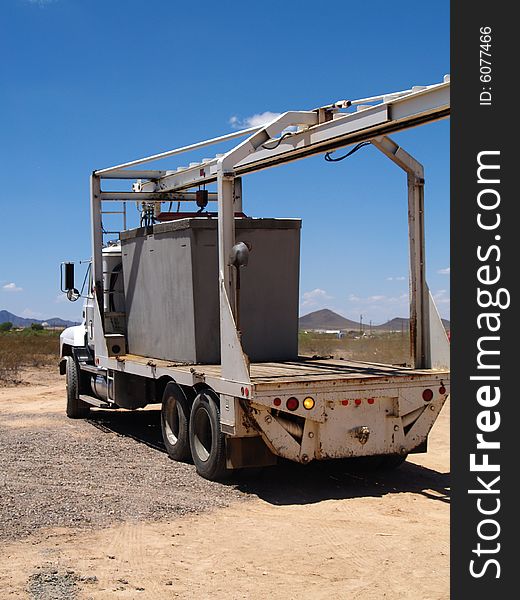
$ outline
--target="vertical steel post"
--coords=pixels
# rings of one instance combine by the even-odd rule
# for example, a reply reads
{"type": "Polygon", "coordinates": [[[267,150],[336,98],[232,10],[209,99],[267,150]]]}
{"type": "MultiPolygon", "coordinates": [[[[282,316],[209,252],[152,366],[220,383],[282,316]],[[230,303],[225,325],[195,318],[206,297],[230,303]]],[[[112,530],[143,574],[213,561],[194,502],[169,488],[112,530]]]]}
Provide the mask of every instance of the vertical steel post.
{"type": "Polygon", "coordinates": [[[242,178],[236,177],[234,179],[233,190],[234,212],[239,213],[243,211],[242,194],[242,178]]]}
{"type": "Polygon", "coordinates": [[[408,210],[410,261],[410,332],[411,354],[415,368],[430,368],[429,317],[429,304],[428,290],[426,282],[425,245],[424,222],[424,179],[413,172],[408,172],[408,210]]]}
{"type": "Polygon", "coordinates": [[[219,256],[219,274],[233,312],[235,314],[234,304],[233,271],[229,263],[231,251],[234,244],[235,236],[233,194],[233,177],[227,177],[223,174],[219,172],[217,185],[218,193],[218,234],[219,256]]]}
{"type": "Polygon", "coordinates": [[[90,195],[92,246],[92,278],[93,286],[101,315],[103,315],[103,268],[102,257],[103,235],[102,227],[101,198],[100,177],[92,173],[90,181],[90,195]]]}
{"type": "Polygon", "coordinates": [[[425,241],[424,222],[424,170],[421,164],[386,135],[371,140],[372,144],[407,173],[408,187],[408,215],[409,237],[410,273],[410,351],[412,363],[415,368],[431,368],[430,334],[429,315],[429,292],[426,281],[425,241]]]}
{"type": "MultiPolygon", "coordinates": [[[[233,202],[233,176],[226,175],[221,171],[218,176],[218,228],[220,324],[221,372],[222,378],[250,383],[249,366],[247,358],[243,352],[237,329],[236,320],[235,270],[230,263],[231,250],[235,242],[234,211],[233,202]]],[[[226,409],[225,397],[221,402],[221,410],[226,409]]],[[[232,418],[228,415],[226,419],[232,418]]]]}

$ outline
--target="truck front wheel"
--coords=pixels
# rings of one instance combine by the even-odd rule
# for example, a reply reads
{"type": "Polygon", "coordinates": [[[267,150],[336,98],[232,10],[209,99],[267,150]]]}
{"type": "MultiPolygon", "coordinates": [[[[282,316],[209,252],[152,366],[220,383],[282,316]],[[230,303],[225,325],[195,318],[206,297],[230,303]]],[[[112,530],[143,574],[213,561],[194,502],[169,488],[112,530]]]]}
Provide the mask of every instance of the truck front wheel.
{"type": "Polygon", "coordinates": [[[199,475],[209,480],[217,480],[222,478],[226,472],[225,439],[220,427],[220,421],[219,398],[210,390],[204,390],[196,396],[191,412],[189,437],[193,460],[199,475]]]}
{"type": "Polygon", "coordinates": [[[66,384],[67,402],[66,413],[69,418],[84,418],[88,417],[90,410],[90,405],[84,402],[78,398],[79,390],[79,375],[77,367],[73,357],[67,356],[65,359],[65,366],[66,384]]]}
{"type": "Polygon", "coordinates": [[[161,416],[161,427],[163,439],[169,457],[177,461],[188,461],[191,457],[189,434],[190,404],[183,391],[177,384],[170,382],[166,386],[163,394],[161,416]]]}

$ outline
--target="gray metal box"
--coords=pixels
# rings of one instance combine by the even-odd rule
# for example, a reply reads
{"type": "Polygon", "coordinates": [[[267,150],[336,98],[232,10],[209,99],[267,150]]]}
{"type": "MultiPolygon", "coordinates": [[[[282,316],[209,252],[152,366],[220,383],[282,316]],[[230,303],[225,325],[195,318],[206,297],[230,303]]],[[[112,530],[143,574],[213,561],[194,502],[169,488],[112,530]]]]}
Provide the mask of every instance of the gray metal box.
{"type": "MultiPolygon", "coordinates": [[[[121,234],[127,325],[128,352],[134,354],[167,360],[209,364],[220,362],[217,218],[198,217],[182,219],[127,231],[121,234]]],[[[251,246],[248,266],[241,269],[240,313],[243,349],[252,361],[294,360],[298,354],[298,322],[300,235],[301,221],[297,219],[266,219],[236,218],[236,241],[248,242],[251,246]]]]}

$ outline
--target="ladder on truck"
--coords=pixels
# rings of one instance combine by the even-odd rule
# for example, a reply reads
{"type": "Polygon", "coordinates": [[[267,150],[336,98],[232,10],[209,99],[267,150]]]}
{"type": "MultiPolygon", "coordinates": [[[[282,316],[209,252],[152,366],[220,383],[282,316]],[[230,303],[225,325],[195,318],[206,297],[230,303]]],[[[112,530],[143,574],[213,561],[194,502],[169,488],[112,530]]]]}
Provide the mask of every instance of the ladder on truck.
{"type": "MultiPolygon", "coordinates": [[[[450,111],[450,78],[446,75],[441,83],[355,100],[341,100],[311,110],[284,112],[265,125],[253,127],[96,171],[91,175],[91,202],[93,257],[93,280],[98,300],[96,304],[96,326],[103,328],[102,249],[103,241],[102,202],[127,201],[156,204],[168,201],[196,202],[198,197],[196,189],[216,182],[217,190],[207,194],[207,199],[218,203],[219,283],[220,298],[221,376],[225,380],[247,384],[251,381],[248,361],[242,350],[236,323],[235,291],[236,279],[235,270],[228,259],[235,243],[234,214],[242,211],[241,177],[253,172],[318,154],[329,153],[346,146],[370,143],[407,173],[410,264],[410,336],[412,358],[415,368],[440,368],[449,366],[449,342],[426,282],[425,270],[424,219],[424,171],[422,165],[388,136],[393,133],[449,117],[450,111]],[[146,163],[182,154],[241,137],[245,138],[227,152],[171,170],[145,170],[137,167],[146,163]],[[102,191],[102,180],[135,180],[130,191],[102,191]]],[[[96,335],[95,346],[97,364],[108,369],[115,367],[115,359],[109,358],[105,339],[96,335]]]]}

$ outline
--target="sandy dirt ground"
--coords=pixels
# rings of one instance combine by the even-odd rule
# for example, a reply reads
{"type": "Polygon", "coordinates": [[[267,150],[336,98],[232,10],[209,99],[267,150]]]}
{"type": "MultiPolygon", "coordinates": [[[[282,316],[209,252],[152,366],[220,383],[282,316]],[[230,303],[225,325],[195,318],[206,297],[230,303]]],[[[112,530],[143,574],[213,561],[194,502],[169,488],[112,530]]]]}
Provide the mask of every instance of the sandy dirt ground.
{"type": "MultiPolygon", "coordinates": [[[[24,512],[24,480],[30,495],[46,495],[54,489],[44,476],[53,453],[42,457],[36,470],[18,474],[16,459],[0,457],[0,500],[8,497],[0,527],[5,535],[0,547],[0,599],[23,598],[46,600],[78,599],[221,599],[387,599],[439,600],[449,598],[449,404],[445,406],[431,434],[429,454],[412,456],[400,469],[391,473],[355,474],[343,465],[284,465],[242,476],[239,481],[225,485],[206,482],[199,484],[192,465],[178,467],[166,458],[159,441],[154,445],[132,430],[133,422],[127,423],[126,429],[116,426],[121,413],[113,414],[100,431],[95,422],[71,421],[64,416],[64,382],[52,375],[33,376],[31,385],[0,390],[0,430],[19,437],[36,430],[65,453],[71,435],[95,444],[100,435],[133,456],[132,471],[137,470],[137,488],[140,469],[148,507],[154,507],[153,481],[145,475],[156,467],[164,479],[156,480],[162,491],[187,485],[188,491],[171,506],[162,498],[160,511],[123,509],[110,524],[114,488],[109,486],[116,467],[107,459],[102,462],[103,478],[95,480],[86,499],[107,518],[88,518],[88,523],[60,520],[62,497],[57,493],[58,513],[50,519],[45,517],[45,506],[27,498],[30,508],[24,512]],[[10,510],[23,525],[14,538],[6,530],[10,510]],[[184,501],[191,510],[175,510],[184,501]],[[112,499],[107,505],[104,481],[112,499]]],[[[156,411],[152,412],[151,435],[160,438],[156,411]]],[[[95,455],[77,458],[96,469],[95,455]]],[[[125,465],[116,447],[114,460],[122,471],[125,465]]],[[[145,502],[140,495],[131,504],[145,502]]],[[[111,457],[109,444],[103,450],[111,457]]]]}

